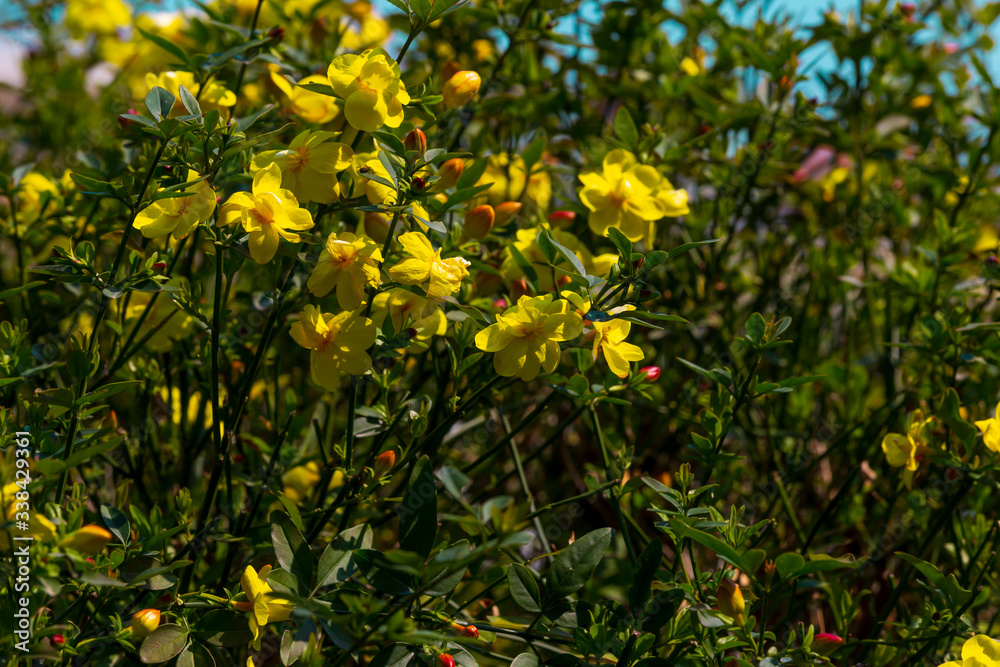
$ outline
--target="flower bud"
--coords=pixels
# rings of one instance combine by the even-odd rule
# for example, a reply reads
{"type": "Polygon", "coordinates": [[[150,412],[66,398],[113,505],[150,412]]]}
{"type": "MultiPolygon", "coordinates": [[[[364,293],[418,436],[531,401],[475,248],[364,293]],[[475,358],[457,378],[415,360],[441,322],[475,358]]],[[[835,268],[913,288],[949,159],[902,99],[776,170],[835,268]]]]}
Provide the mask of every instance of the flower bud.
{"type": "Polygon", "coordinates": [[[996,255],[991,255],[985,259],[985,263],[988,269],[996,269],[1000,264],[1000,260],[996,255]]]}
{"type": "Polygon", "coordinates": [[[485,204],[476,207],[467,214],[464,224],[462,238],[465,239],[483,239],[489,234],[493,227],[495,219],[495,212],[492,206],[485,204]]]}
{"type": "Polygon", "coordinates": [[[712,126],[707,123],[703,123],[699,125],[696,133],[699,137],[712,131],[712,126]]]}
{"type": "Polygon", "coordinates": [[[379,478],[388,472],[395,464],[396,458],[396,454],[394,450],[388,450],[377,455],[374,465],[374,473],[376,478],[379,478]]]}
{"type": "Polygon", "coordinates": [[[473,625],[466,625],[464,626],[458,623],[452,622],[451,626],[453,630],[469,638],[478,639],[479,635],[478,629],[473,625]]]}
{"type": "Polygon", "coordinates": [[[160,261],[162,262],[157,262],[153,264],[151,268],[156,271],[161,271],[165,269],[167,265],[165,264],[167,263],[160,261]]]}
{"type": "Polygon", "coordinates": [[[829,633],[819,633],[814,636],[812,648],[815,652],[824,655],[829,655],[835,651],[843,645],[843,638],[835,634],[829,633]]]}
{"type": "Polygon", "coordinates": [[[561,228],[567,228],[572,224],[576,216],[575,212],[567,210],[559,210],[551,213],[548,217],[548,221],[555,226],[561,228]]]}
{"type": "Polygon", "coordinates": [[[959,51],[959,45],[954,42],[948,42],[943,45],[943,49],[946,54],[951,55],[959,51]]]}
{"type": "Polygon", "coordinates": [[[363,227],[361,232],[369,237],[378,243],[384,243],[388,235],[390,225],[390,221],[382,214],[375,212],[366,212],[363,221],[363,227]]]}
{"type": "Polygon", "coordinates": [[[459,158],[454,158],[446,161],[439,166],[437,173],[439,179],[434,186],[437,191],[443,191],[456,185],[464,170],[464,161],[459,158]]]}
{"type": "Polygon", "coordinates": [[[403,142],[404,148],[408,151],[414,151],[418,152],[420,156],[423,156],[427,149],[427,139],[425,134],[418,127],[409,133],[405,138],[403,142]]]}
{"type": "Polygon", "coordinates": [[[911,2],[902,2],[899,6],[901,13],[905,16],[911,16],[915,13],[916,9],[915,3],[911,2]]]}
{"type": "Polygon", "coordinates": [[[530,293],[530,288],[526,280],[522,278],[512,281],[510,288],[510,295],[511,301],[516,303],[521,297],[530,293]]]}
{"type": "Polygon", "coordinates": [[[134,614],[132,618],[130,627],[135,638],[143,638],[149,636],[152,632],[158,628],[161,618],[161,611],[154,609],[144,609],[134,614]]]}
{"type": "Polygon", "coordinates": [[[65,637],[60,634],[54,634],[51,639],[52,643],[58,646],[64,645],[65,641],[65,637]]]}
{"type": "Polygon", "coordinates": [[[445,84],[442,91],[445,105],[452,108],[464,106],[474,98],[480,89],[481,79],[475,71],[460,71],[453,75],[445,84]]]}
{"type": "Polygon", "coordinates": [[[455,667],[455,660],[450,654],[442,653],[437,656],[437,659],[440,667],[455,667]]]}
{"type": "Polygon", "coordinates": [[[285,36],[285,29],[281,26],[276,26],[267,31],[266,35],[271,39],[274,44],[277,44],[282,42],[285,36]]]}
{"type": "Polygon", "coordinates": [[[654,382],[660,377],[661,371],[660,367],[656,366],[647,366],[640,369],[639,373],[645,375],[647,380],[651,382],[654,382]]]}
{"type": "Polygon", "coordinates": [[[426,182],[424,178],[417,176],[412,178],[411,183],[411,190],[418,193],[423,192],[426,186],[426,182]]]}
{"type": "Polygon", "coordinates": [[[72,548],[83,553],[91,554],[95,554],[102,550],[108,543],[111,540],[112,534],[104,528],[94,524],[90,524],[79,529],[59,542],[59,546],[64,547],[72,548]]]}
{"type": "Polygon", "coordinates": [[[733,618],[738,624],[742,625],[743,621],[742,615],[745,608],[745,602],[741,591],[738,585],[730,579],[724,578],[720,583],[716,593],[718,608],[724,614],[733,618]]]}
{"type": "Polygon", "coordinates": [[[515,218],[523,206],[520,202],[508,201],[500,204],[495,208],[495,226],[500,227],[505,225],[515,218]]]}

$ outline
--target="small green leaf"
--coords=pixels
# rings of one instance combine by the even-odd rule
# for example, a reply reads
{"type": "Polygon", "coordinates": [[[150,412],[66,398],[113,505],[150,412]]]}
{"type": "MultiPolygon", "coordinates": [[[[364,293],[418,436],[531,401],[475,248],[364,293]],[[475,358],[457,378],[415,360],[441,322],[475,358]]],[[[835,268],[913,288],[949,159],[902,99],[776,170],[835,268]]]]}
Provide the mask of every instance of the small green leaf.
{"type": "Polygon", "coordinates": [[[288,514],[275,509],[270,515],[271,535],[277,559],[282,568],[295,576],[304,588],[308,589],[311,583],[313,571],[313,557],[309,546],[298,529],[294,524],[288,514]]]}
{"type": "Polygon", "coordinates": [[[160,86],[156,86],[145,96],[145,105],[155,119],[160,121],[169,115],[176,99],[170,92],[160,86]]]}
{"type": "Polygon", "coordinates": [[[154,664],[166,662],[177,656],[187,646],[188,634],[186,629],[177,624],[165,624],[160,626],[142,642],[139,652],[140,660],[146,664],[154,664]]]}
{"type": "Polygon", "coordinates": [[[546,594],[546,606],[556,603],[584,586],[590,578],[611,542],[614,531],[610,528],[603,528],[591,532],[575,541],[552,560],[545,578],[547,587],[546,594]]]}
{"type": "Polygon", "coordinates": [[[662,543],[658,540],[652,540],[639,556],[638,561],[632,575],[632,583],[628,592],[629,604],[633,610],[641,609],[651,595],[651,586],[660,567],[662,560],[662,543]]]}
{"type": "Polygon", "coordinates": [[[527,567],[518,563],[512,563],[507,570],[507,582],[511,595],[519,606],[526,611],[536,613],[541,612],[541,596],[539,586],[534,576],[527,567]]]}
{"type": "Polygon", "coordinates": [[[613,126],[616,135],[626,147],[633,151],[638,148],[638,130],[627,108],[622,105],[617,111],[614,117],[613,126]]]}
{"type": "Polygon", "coordinates": [[[130,538],[130,525],[126,516],[119,510],[113,506],[108,504],[102,504],[100,508],[100,513],[105,524],[110,532],[116,536],[123,546],[128,546],[130,538]]]}
{"type": "Polygon", "coordinates": [[[432,550],[437,532],[437,507],[436,486],[431,463],[429,457],[423,456],[417,462],[408,487],[404,493],[401,506],[398,511],[400,524],[400,547],[405,550],[416,552],[426,558],[432,550]]]}

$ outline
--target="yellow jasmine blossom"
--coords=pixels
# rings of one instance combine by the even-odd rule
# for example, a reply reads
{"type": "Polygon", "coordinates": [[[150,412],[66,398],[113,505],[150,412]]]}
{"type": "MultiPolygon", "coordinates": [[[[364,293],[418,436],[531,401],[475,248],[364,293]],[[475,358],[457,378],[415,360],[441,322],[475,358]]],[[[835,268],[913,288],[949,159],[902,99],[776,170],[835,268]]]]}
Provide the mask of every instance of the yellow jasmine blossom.
{"type": "Polygon", "coordinates": [[[380,271],[379,266],[383,259],[380,248],[373,240],[363,235],[356,236],[346,232],[339,235],[335,233],[330,234],[316,266],[307,282],[307,287],[314,296],[321,297],[327,295],[336,287],[338,302],[343,310],[357,310],[361,305],[366,287],[377,287],[380,281],[380,271]]]}
{"type": "Polygon", "coordinates": [[[66,6],[65,23],[74,39],[81,39],[89,34],[102,35],[110,35],[115,33],[118,28],[130,26],[131,13],[128,5],[120,0],[69,0],[66,6]]]}
{"type": "Polygon", "coordinates": [[[331,203],[339,196],[339,186],[336,174],[351,167],[354,154],[350,147],[343,143],[327,141],[337,135],[332,132],[305,130],[296,136],[286,150],[261,152],[252,160],[251,173],[255,173],[269,164],[277,164],[282,174],[282,186],[291,191],[300,202],[310,202],[331,203]]]}
{"type": "Polygon", "coordinates": [[[329,390],[334,390],[338,385],[338,373],[342,371],[355,375],[362,375],[370,369],[372,361],[366,350],[374,344],[377,333],[376,328],[370,319],[348,311],[337,314],[322,313],[317,306],[307,306],[300,314],[300,320],[291,326],[291,336],[301,346],[311,350],[310,361],[311,374],[315,382],[329,390]]]}
{"type": "Polygon", "coordinates": [[[591,212],[588,222],[591,229],[595,234],[606,236],[609,228],[616,227],[633,242],[646,238],[647,245],[651,245],[655,234],[654,222],[666,216],[678,216],[689,212],[686,191],[676,189],[653,167],[639,164],[633,154],[623,149],[616,149],[609,152],[603,162],[602,169],[581,174],[580,179],[583,185],[579,192],[580,200],[591,212]]]}
{"type": "Polygon", "coordinates": [[[570,303],[564,299],[554,300],[551,293],[536,297],[522,296],[515,305],[497,316],[497,322],[480,331],[476,337],[476,345],[481,350],[494,353],[494,367],[498,374],[505,377],[516,376],[525,381],[533,380],[542,369],[546,373],[552,373],[558,364],[560,353],[559,342],[574,338],[582,333],[583,321],[579,314],[570,311],[570,303]]]}
{"type": "Polygon", "coordinates": [[[983,432],[983,441],[989,450],[996,452],[1000,452],[1000,403],[998,403],[995,412],[995,416],[991,419],[975,421],[975,425],[983,432]]]}
{"type": "Polygon", "coordinates": [[[408,232],[399,237],[400,244],[409,257],[389,269],[389,275],[395,281],[405,285],[421,285],[429,280],[429,285],[426,289],[427,298],[437,301],[456,292],[459,288],[463,279],[469,275],[468,268],[471,262],[457,257],[442,259],[440,249],[435,251],[426,236],[419,232],[408,232]]]}
{"type": "Polygon", "coordinates": [[[930,432],[937,419],[933,416],[925,419],[921,410],[917,410],[912,414],[906,435],[895,433],[887,434],[883,439],[881,446],[889,465],[895,467],[904,467],[903,480],[907,488],[912,488],[913,478],[923,456],[929,449],[930,432]]]}
{"type": "Polygon", "coordinates": [[[293,85],[284,77],[276,73],[271,73],[270,77],[275,86],[288,98],[288,103],[285,108],[290,112],[308,122],[323,124],[332,120],[339,114],[339,109],[331,96],[313,92],[300,86],[312,83],[329,84],[328,78],[321,75],[312,75],[305,77],[299,81],[299,85],[293,85]]]}
{"type": "Polygon", "coordinates": [[[58,207],[59,189],[54,182],[39,172],[31,171],[24,175],[19,182],[16,192],[17,208],[16,218],[20,233],[25,225],[29,225],[37,221],[43,215],[43,198],[50,213],[54,210],[53,203],[58,207]]]}
{"type": "Polygon", "coordinates": [[[962,660],[946,662],[938,667],[1000,667],[1000,643],[986,635],[976,635],[966,641],[962,648],[962,660]]]}
{"type": "Polygon", "coordinates": [[[272,589],[267,582],[267,577],[272,569],[270,565],[263,566],[258,573],[253,567],[248,565],[241,578],[241,587],[247,599],[247,603],[235,603],[238,609],[252,612],[250,618],[250,627],[253,634],[253,650],[260,650],[262,634],[261,630],[267,623],[280,622],[288,620],[294,608],[291,604],[275,600],[272,589]]]}
{"type": "Polygon", "coordinates": [[[694,76],[700,73],[701,70],[697,62],[693,59],[689,57],[684,57],[680,63],[680,69],[689,76],[694,76]]]}
{"type": "Polygon", "coordinates": [[[276,252],[281,238],[293,243],[301,241],[296,231],[309,230],[313,225],[312,217],[308,210],[300,208],[293,193],[282,187],[282,174],[277,164],[273,163],[255,173],[251,193],[240,192],[232,195],[221,208],[220,223],[226,225],[239,222],[250,235],[249,244],[250,254],[259,265],[269,262],[276,252]]]}
{"type": "Polygon", "coordinates": [[[335,58],[328,69],[328,78],[336,94],[345,100],[345,117],[350,125],[360,131],[371,132],[385,125],[394,128],[399,127],[403,119],[403,106],[411,100],[400,78],[399,65],[381,49],[369,49],[359,55],[349,54],[335,58]]]}
{"type": "MultiPolygon", "coordinates": [[[[135,220],[134,226],[146,238],[161,238],[171,234],[177,239],[186,237],[198,223],[210,220],[217,203],[215,192],[205,179],[183,191],[190,194],[184,197],[173,197],[157,201],[140,211],[135,220]]],[[[195,181],[201,176],[192,170],[188,171],[187,182],[195,181]]]]}
{"type": "MultiPolygon", "coordinates": [[[[620,319],[612,319],[604,322],[593,322],[595,333],[593,344],[593,356],[596,361],[600,352],[603,352],[605,360],[613,373],[620,378],[625,378],[629,375],[630,362],[643,360],[645,355],[641,348],[625,341],[630,332],[631,322],[620,319]]],[[[634,306],[629,305],[621,308],[612,309],[609,314],[614,315],[620,312],[634,310],[634,306]]]]}
{"type": "Polygon", "coordinates": [[[426,349],[430,340],[436,335],[444,335],[447,330],[447,320],[444,313],[436,302],[401,288],[394,288],[377,294],[373,301],[372,320],[380,328],[388,316],[396,333],[409,329],[414,329],[414,335],[408,351],[415,352],[426,349]]]}
{"type": "MultiPolygon", "coordinates": [[[[510,245],[514,246],[534,269],[539,283],[539,290],[544,292],[551,291],[554,286],[553,280],[563,275],[548,268],[548,261],[537,241],[539,228],[546,228],[554,240],[576,254],[588,272],[592,270],[592,255],[576,236],[563,230],[550,228],[546,223],[535,227],[518,230],[515,239],[510,245]]],[[[505,248],[500,271],[508,282],[527,277],[509,248],[505,248]]]]}
{"type": "Polygon", "coordinates": [[[617,265],[619,258],[618,253],[604,253],[593,258],[592,265],[592,274],[599,277],[608,277],[613,266],[617,265]]]}
{"type": "Polygon", "coordinates": [[[542,211],[547,210],[551,199],[552,189],[550,175],[544,171],[535,171],[528,177],[523,159],[519,156],[512,159],[505,153],[490,156],[488,165],[477,185],[493,184],[487,193],[489,203],[495,206],[507,201],[531,201],[542,211]]]}
{"type": "MultiPolygon", "coordinates": [[[[30,495],[15,482],[11,482],[0,487],[0,508],[2,508],[2,523],[10,523],[13,527],[14,521],[23,520],[27,514],[28,531],[17,531],[16,535],[33,537],[36,541],[46,542],[53,540],[56,535],[55,525],[36,507],[29,504],[30,495]]],[[[0,526],[0,551],[9,551],[12,547],[11,533],[6,529],[0,526]]]]}
{"type": "Polygon", "coordinates": [[[172,109],[172,113],[187,114],[179,97],[179,90],[182,85],[198,99],[200,107],[204,110],[215,108],[221,111],[236,104],[237,99],[235,94],[214,78],[208,81],[204,91],[199,92],[200,87],[193,73],[184,71],[169,71],[158,74],[147,73],[145,78],[146,90],[141,94],[142,98],[153,88],[158,86],[165,89],[173,95],[176,99],[172,109]]]}

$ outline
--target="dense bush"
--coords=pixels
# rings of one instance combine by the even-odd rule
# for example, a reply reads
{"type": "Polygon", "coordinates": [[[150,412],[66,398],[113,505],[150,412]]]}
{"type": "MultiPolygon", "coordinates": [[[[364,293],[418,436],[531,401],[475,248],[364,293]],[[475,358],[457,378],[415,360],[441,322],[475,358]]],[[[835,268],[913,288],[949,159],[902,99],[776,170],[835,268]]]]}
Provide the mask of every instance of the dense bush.
{"type": "Polygon", "coordinates": [[[997,234],[1000,97],[983,62],[1000,4],[868,2],[807,28],[743,3],[526,0],[393,0],[383,9],[362,0],[218,0],[175,14],[141,12],[116,0],[18,1],[3,28],[24,45],[23,84],[3,89],[0,122],[2,487],[2,651],[11,665],[37,658],[71,664],[472,666],[477,664],[758,665],[999,665],[996,500],[1000,443],[997,234]]]}

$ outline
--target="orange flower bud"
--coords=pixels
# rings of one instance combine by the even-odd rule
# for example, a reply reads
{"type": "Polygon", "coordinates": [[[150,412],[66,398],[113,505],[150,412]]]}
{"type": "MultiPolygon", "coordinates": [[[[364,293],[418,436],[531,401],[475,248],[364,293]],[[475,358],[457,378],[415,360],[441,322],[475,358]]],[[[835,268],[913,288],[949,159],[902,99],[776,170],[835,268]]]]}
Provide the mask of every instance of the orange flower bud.
{"type": "Polygon", "coordinates": [[[404,148],[408,151],[417,151],[421,156],[427,151],[427,137],[418,127],[409,133],[404,140],[404,148]]]}
{"type": "Polygon", "coordinates": [[[374,465],[375,478],[379,478],[389,471],[395,465],[396,455],[394,450],[388,450],[377,455],[374,465]]]}
{"type": "Polygon", "coordinates": [[[439,166],[437,173],[439,179],[434,185],[436,191],[440,191],[448,189],[456,185],[464,170],[464,161],[459,158],[454,158],[446,161],[439,166]]]}
{"type": "Polygon", "coordinates": [[[476,96],[481,86],[481,78],[475,71],[460,71],[455,74],[446,82],[442,91],[445,105],[452,108],[464,106],[476,96]]]}
{"type": "Polygon", "coordinates": [[[463,624],[452,622],[451,626],[453,630],[469,638],[478,639],[479,635],[478,629],[473,625],[461,625],[463,624]]]}
{"type": "Polygon", "coordinates": [[[363,229],[360,231],[378,243],[384,243],[388,235],[390,225],[390,221],[382,214],[375,212],[366,212],[363,221],[363,229]]]}
{"type": "Polygon", "coordinates": [[[510,288],[510,293],[511,301],[516,302],[520,297],[530,293],[530,287],[524,278],[512,281],[510,288]]]}
{"type": "Polygon", "coordinates": [[[495,212],[492,206],[485,204],[476,207],[467,214],[464,224],[462,238],[465,239],[483,239],[489,234],[493,227],[495,218],[495,212]]]}
{"type": "Polygon", "coordinates": [[[132,618],[130,627],[135,638],[143,638],[149,635],[158,628],[161,618],[161,611],[154,609],[144,609],[134,614],[132,618]]]}
{"type": "Polygon", "coordinates": [[[111,533],[104,528],[94,524],[84,526],[59,542],[59,546],[68,548],[72,548],[83,553],[91,554],[95,554],[103,549],[108,543],[112,537],[111,533]]]}
{"type": "Polygon", "coordinates": [[[509,201],[499,204],[495,209],[495,226],[499,227],[505,225],[516,217],[523,205],[520,202],[509,201]]]}
{"type": "Polygon", "coordinates": [[[437,656],[437,659],[440,667],[455,667],[455,660],[450,654],[442,653],[437,656]]]}
{"type": "Polygon", "coordinates": [[[551,213],[548,217],[548,221],[558,228],[567,228],[572,224],[576,216],[576,212],[565,210],[559,210],[551,213]]]}
{"type": "Polygon", "coordinates": [[[721,581],[716,593],[718,608],[724,614],[731,617],[738,623],[742,625],[743,619],[742,615],[745,609],[745,602],[741,591],[738,585],[730,579],[726,578],[721,581]]]}
{"type": "Polygon", "coordinates": [[[829,655],[842,646],[844,641],[840,636],[830,633],[819,633],[814,636],[812,648],[815,652],[824,655],[829,655]]]}

